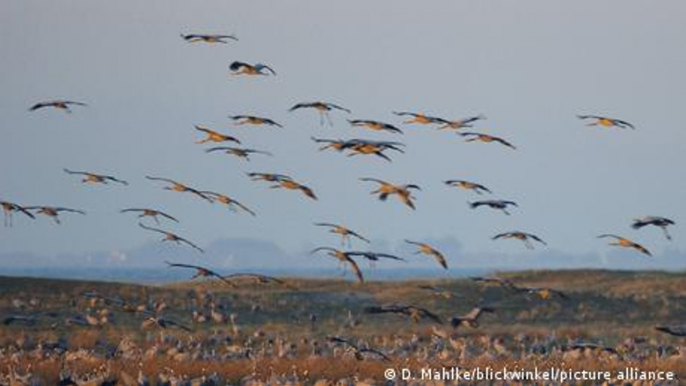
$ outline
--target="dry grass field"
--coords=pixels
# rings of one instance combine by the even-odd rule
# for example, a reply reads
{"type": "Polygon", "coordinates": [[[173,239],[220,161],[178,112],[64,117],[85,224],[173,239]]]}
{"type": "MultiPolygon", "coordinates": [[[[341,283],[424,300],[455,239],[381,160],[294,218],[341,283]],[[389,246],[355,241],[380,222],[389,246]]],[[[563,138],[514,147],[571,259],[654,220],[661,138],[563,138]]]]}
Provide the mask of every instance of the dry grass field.
{"type": "MultiPolygon", "coordinates": [[[[628,367],[644,370],[672,371],[683,380],[686,376],[686,339],[656,331],[655,326],[682,326],[686,320],[686,273],[593,271],[570,271],[537,271],[499,274],[519,286],[552,288],[562,291],[568,298],[553,296],[545,300],[535,293],[512,291],[502,286],[481,284],[469,279],[372,282],[362,284],[336,279],[284,279],[286,285],[246,282],[233,289],[220,281],[197,281],[160,286],[2,277],[0,285],[0,384],[68,384],[70,380],[78,384],[315,384],[385,384],[385,369],[414,369],[418,375],[422,368],[516,368],[525,369],[558,367],[564,369],[620,371],[628,367]],[[403,303],[423,308],[439,316],[442,323],[424,317],[414,321],[406,315],[366,313],[366,307],[403,303]],[[478,327],[451,327],[451,317],[466,314],[476,305],[495,309],[478,318],[478,327]],[[352,345],[330,340],[334,336],[348,340],[352,345]]],[[[634,384],[676,385],[680,382],[617,382],[607,384],[634,384]]],[[[463,382],[459,384],[534,384],[530,383],[463,382]]],[[[443,384],[424,380],[409,380],[408,384],[443,384]]],[[[566,384],[603,384],[592,381],[566,384]]]]}

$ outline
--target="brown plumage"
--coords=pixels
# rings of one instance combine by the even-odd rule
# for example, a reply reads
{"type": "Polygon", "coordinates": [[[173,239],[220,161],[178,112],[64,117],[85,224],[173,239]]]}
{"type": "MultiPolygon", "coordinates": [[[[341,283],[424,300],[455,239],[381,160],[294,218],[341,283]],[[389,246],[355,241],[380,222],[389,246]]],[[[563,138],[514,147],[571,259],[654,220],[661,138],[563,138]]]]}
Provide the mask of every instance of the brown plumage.
{"type": "Polygon", "coordinates": [[[174,242],[178,244],[183,243],[197,250],[202,253],[204,253],[204,250],[188,240],[177,235],[171,232],[160,229],[147,226],[139,222],[139,226],[144,229],[162,234],[166,237],[161,241],[170,241],[174,242]]]}
{"type": "Polygon", "coordinates": [[[397,195],[399,199],[407,206],[414,210],[415,206],[412,200],[413,198],[410,191],[411,189],[422,190],[419,186],[414,184],[396,185],[390,183],[379,179],[371,178],[360,178],[361,181],[365,181],[374,182],[380,185],[378,189],[371,192],[371,194],[378,194],[381,201],[385,201],[390,195],[397,195]]]}
{"type": "Polygon", "coordinates": [[[419,254],[421,253],[429,256],[435,259],[444,269],[448,269],[447,261],[444,255],[436,249],[430,245],[426,243],[419,242],[407,240],[404,240],[406,243],[420,247],[419,250],[415,251],[414,254],[419,254]]]}
{"type": "Polygon", "coordinates": [[[633,249],[638,251],[648,256],[652,256],[649,250],[643,246],[629,239],[619,236],[611,234],[604,234],[597,237],[600,238],[612,238],[617,240],[608,244],[619,247],[633,249]]]}

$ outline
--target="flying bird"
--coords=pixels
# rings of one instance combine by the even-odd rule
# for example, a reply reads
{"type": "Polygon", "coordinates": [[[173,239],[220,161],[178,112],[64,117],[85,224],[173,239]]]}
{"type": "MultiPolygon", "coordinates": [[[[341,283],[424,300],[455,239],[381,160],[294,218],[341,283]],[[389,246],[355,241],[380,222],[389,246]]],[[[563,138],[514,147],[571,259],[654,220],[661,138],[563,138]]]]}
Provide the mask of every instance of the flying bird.
{"type": "Polygon", "coordinates": [[[330,126],[334,126],[330,116],[330,111],[334,110],[334,109],[346,112],[347,114],[352,112],[348,109],[332,103],[318,101],[316,102],[304,102],[298,103],[289,109],[291,112],[299,109],[310,108],[315,109],[319,113],[320,121],[320,125],[324,125],[324,120],[326,120],[330,126]]]}
{"type": "Polygon", "coordinates": [[[166,182],[172,186],[166,186],[162,189],[178,192],[186,192],[194,194],[206,200],[211,203],[213,202],[212,199],[198,190],[187,186],[183,184],[173,180],[165,178],[159,177],[146,176],[146,179],[154,181],[159,181],[166,182]]]}
{"type": "Polygon", "coordinates": [[[253,125],[262,125],[275,126],[283,129],[283,126],[271,119],[267,118],[250,115],[234,115],[228,117],[235,122],[235,125],[244,125],[248,124],[253,125]]]}
{"type": "Polygon", "coordinates": [[[391,305],[373,306],[364,307],[364,312],[372,314],[391,313],[403,315],[410,317],[413,322],[417,323],[422,319],[426,318],[438,324],[443,324],[442,319],[436,314],[424,308],[417,307],[412,305],[396,304],[389,304],[391,305]]]}
{"type": "Polygon", "coordinates": [[[232,287],[236,287],[236,285],[228,280],[223,276],[212,270],[201,266],[189,264],[177,263],[172,263],[165,261],[169,268],[175,267],[195,269],[196,271],[195,275],[192,276],[190,280],[193,280],[199,277],[215,277],[223,281],[227,284],[232,287]]]}
{"type": "Polygon", "coordinates": [[[541,299],[546,300],[550,299],[553,296],[557,296],[564,300],[570,300],[569,296],[561,291],[552,288],[546,287],[527,287],[517,286],[513,289],[518,292],[525,292],[530,294],[534,294],[540,297],[541,299]]]}
{"type": "Polygon", "coordinates": [[[148,216],[153,218],[159,226],[159,221],[158,217],[160,216],[168,219],[178,223],[177,219],[170,215],[158,210],[147,208],[127,208],[120,210],[120,213],[135,212],[141,213],[137,216],[140,218],[148,216]]]}
{"type": "Polygon", "coordinates": [[[238,281],[244,280],[248,280],[261,285],[273,283],[274,284],[290,287],[287,283],[282,280],[275,277],[260,274],[252,273],[236,273],[224,277],[226,278],[224,279],[238,281]]]}
{"type": "Polygon", "coordinates": [[[432,124],[443,123],[446,121],[440,118],[427,115],[423,113],[405,112],[398,112],[394,111],[393,114],[400,116],[406,116],[411,117],[403,122],[405,124],[410,124],[414,123],[419,124],[432,124]]]}
{"type": "Polygon", "coordinates": [[[635,126],[628,122],[622,120],[595,115],[577,115],[578,118],[582,120],[591,120],[592,122],[588,123],[587,126],[600,126],[604,128],[610,128],[615,127],[623,129],[629,128],[631,129],[635,129],[635,126]]]}
{"type": "Polygon", "coordinates": [[[349,340],[336,336],[327,336],[326,338],[328,342],[335,343],[339,343],[344,345],[353,351],[355,358],[359,361],[363,360],[365,354],[371,354],[380,357],[383,361],[390,362],[391,360],[388,356],[380,351],[373,349],[362,347],[360,347],[349,340]]]}
{"type": "Polygon", "coordinates": [[[128,182],[125,181],[112,176],[106,175],[97,174],[90,172],[74,171],[64,168],[64,172],[71,175],[81,175],[86,176],[82,180],[83,183],[99,183],[106,184],[110,181],[116,182],[124,185],[128,185],[128,182]]]}
{"type": "Polygon", "coordinates": [[[375,182],[381,186],[376,190],[371,192],[371,194],[378,194],[381,201],[385,201],[390,195],[397,195],[402,202],[409,207],[414,210],[415,206],[412,200],[413,198],[410,191],[412,189],[421,190],[420,186],[413,184],[399,185],[395,185],[379,179],[371,178],[360,178],[361,181],[366,181],[375,182]]]}
{"type": "Polygon", "coordinates": [[[468,313],[462,316],[456,316],[451,319],[451,325],[455,328],[462,326],[468,326],[474,328],[479,327],[478,320],[483,313],[491,313],[496,312],[494,308],[487,307],[483,307],[479,306],[474,308],[468,313]]]}
{"type": "Polygon", "coordinates": [[[256,216],[256,213],[249,208],[242,204],[236,200],[226,195],[214,192],[208,191],[201,191],[202,194],[206,195],[212,199],[212,200],[228,206],[231,211],[235,212],[238,210],[235,208],[239,208],[252,215],[252,216],[256,216]]]}
{"type": "Polygon", "coordinates": [[[509,290],[516,290],[517,287],[515,285],[511,280],[498,277],[470,277],[470,279],[476,282],[480,283],[484,283],[488,285],[493,284],[509,290]]]}
{"type": "Polygon", "coordinates": [[[178,328],[187,332],[192,332],[191,328],[185,325],[170,319],[156,316],[149,316],[144,320],[142,324],[142,328],[147,328],[158,327],[162,329],[173,328],[178,328]]]}
{"type": "Polygon", "coordinates": [[[261,75],[265,76],[271,74],[276,76],[276,72],[270,67],[262,63],[250,64],[243,62],[235,61],[230,64],[230,69],[233,75],[261,75]]]}
{"type": "Polygon", "coordinates": [[[250,172],[246,173],[251,180],[255,181],[278,182],[286,180],[291,180],[293,179],[289,176],[281,174],[267,173],[250,172]]]}
{"type": "Polygon", "coordinates": [[[195,125],[194,128],[198,131],[202,132],[206,134],[206,138],[196,141],[196,143],[201,144],[208,142],[215,142],[215,143],[231,141],[240,144],[240,140],[232,136],[220,133],[207,128],[201,126],[195,125]]]}
{"type": "Polygon", "coordinates": [[[341,246],[351,245],[351,237],[354,237],[367,243],[371,242],[366,238],[344,226],[336,224],[328,223],[316,223],[313,225],[318,226],[326,227],[330,228],[329,232],[340,235],[341,237],[341,246]]]}
{"type": "Polygon", "coordinates": [[[24,208],[27,210],[36,210],[36,213],[45,215],[54,219],[55,223],[60,224],[60,220],[58,216],[60,212],[76,213],[84,215],[87,213],[85,211],[79,210],[63,207],[39,206],[30,206],[24,208]]]}
{"type": "Polygon", "coordinates": [[[227,38],[238,42],[238,39],[233,35],[206,34],[181,34],[182,38],[189,43],[195,43],[199,42],[212,44],[216,43],[227,44],[227,38]]]}
{"type": "Polygon", "coordinates": [[[499,200],[484,200],[482,201],[470,202],[469,205],[472,209],[478,208],[480,206],[487,206],[493,209],[497,209],[503,211],[506,215],[510,215],[506,208],[510,205],[517,207],[519,206],[513,201],[499,200]]]}
{"type": "Polygon", "coordinates": [[[312,189],[305,185],[299,183],[291,179],[282,179],[275,182],[278,184],[270,186],[271,189],[279,189],[281,188],[289,190],[298,190],[308,197],[314,200],[318,200],[316,196],[312,189]]]}
{"type": "Polygon", "coordinates": [[[26,208],[14,203],[6,201],[0,201],[0,205],[2,208],[4,215],[4,225],[7,227],[12,226],[12,216],[14,212],[19,212],[35,220],[35,216],[28,210],[26,208]]]}
{"type": "Polygon", "coordinates": [[[168,231],[166,231],[159,229],[147,226],[139,222],[139,226],[144,229],[155,232],[165,235],[165,238],[161,241],[170,241],[174,242],[178,244],[183,243],[197,250],[202,253],[204,253],[204,250],[188,240],[168,231]]]}
{"type": "Polygon", "coordinates": [[[402,130],[390,124],[382,122],[371,120],[348,120],[351,126],[362,127],[372,130],[377,131],[385,131],[389,132],[403,134],[402,130]]]}
{"type": "Polygon", "coordinates": [[[673,240],[667,229],[669,225],[675,225],[675,222],[672,220],[667,218],[656,216],[646,216],[638,219],[635,219],[632,225],[631,225],[633,229],[639,229],[645,226],[652,225],[661,228],[667,240],[673,240]]]}
{"type": "Polygon", "coordinates": [[[502,239],[515,239],[520,240],[525,243],[526,248],[530,249],[534,249],[534,247],[530,240],[536,241],[544,245],[547,245],[547,243],[537,236],[533,234],[525,232],[517,231],[507,232],[498,234],[492,237],[493,240],[502,239]]]}
{"type": "Polygon", "coordinates": [[[471,124],[477,121],[486,119],[485,115],[479,115],[475,116],[451,121],[447,120],[441,120],[442,127],[441,125],[438,130],[443,130],[447,129],[458,130],[462,128],[469,128],[474,126],[471,124]]]}
{"type": "Polygon", "coordinates": [[[88,106],[84,103],[75,101],[65,100],[56,100],[52,101],[46,101],[37,103],[30,108],[29,111],[35,111],[44,108],[49,107],[57,109],[61,109],[67,113],[71,113],[72,112],[69,106],[88,106]]]}
{"type": "Polygon", "coordinates": [[[444,269],[448,269],[447,261],[444,255],[439,251],[430,245],[426,243],[413,241],[405,239],[405,242],[412,245],[418,246],[420,248],[413,254],[424,254],[429,256],[435,259],[444,269]]]}
{"type": "Polygon", "coordinates": [[[383,258],[400,261],[405,261],[405,259],[399,257],[391,254],[375,252],[367,251],[349,251],[344,253],[351,257],[357,256],[362,257],[372,262],[378,261],[383,258]]]}
{"type": "Polygon", "coordinates": [[[615,235],[611,234],[604,234],[597,237],[600,238],[611,238],[617,240],[608,244],[611,245],[626,248],[634,249],[648,256],[652,256],[652,254],[643,246],[629,239],[615,235]]]}
{"type": "Polygon", "coordinates": [[[655,330],[674,336],[679,337],[686,337],[686,325],[682,325],[680,326],[657,326],[656,325],[655,330]]]}
{"type": "Polygon", "coordinates": [[[480,195],[484,192],[493,193],[488,188],[483,185],[474,182],[463,180],[448,180],[443,182],[449,186],[456,187],[468,190],[471,190],[480,195]]]}
{"type": "Polygon", "coordinates": [[[486,143],[496,142],[516,150],[516,147],[507,141],[502,138],[486,134],[481,133],[469,132],[459,133],[460,136],[467,137],[466,142],[471,142],[478,141],[486,143]]]}
{"type": "Polygon", "coordinates": [[[347,252],[341,251],[337,249],[328,247],[318,247],[309,252],[312,254],[322,251],[325,251],[328,255],[333,257],[337,259],[341,263],[350,265],[353,271],[356,275],[359,282],[362,283],[364,282],[364,278],[362,272],[359,267],[357,263],[347,252]]]}
{"type": "Polygon", "coordinates": [[[208,153],[220,151],[230,155],[233,155],[246,160],[246,161],[250,161],[250,154],[261,154],[265,155],[272,156],[272,153],[265,151],[247,148],[229,147],[212,147],[204,151],[208,153]]]}

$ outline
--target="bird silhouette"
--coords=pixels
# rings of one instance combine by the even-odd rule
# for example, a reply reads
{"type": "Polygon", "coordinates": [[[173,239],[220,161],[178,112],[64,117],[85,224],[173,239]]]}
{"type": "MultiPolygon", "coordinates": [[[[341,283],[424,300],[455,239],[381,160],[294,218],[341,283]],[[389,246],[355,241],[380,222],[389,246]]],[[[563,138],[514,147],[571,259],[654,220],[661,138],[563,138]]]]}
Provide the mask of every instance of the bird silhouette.
{"type": "Polygon", "coordinates": [[[384,131],[394,133],[403,134],[402,130],[390,124],[382,122],[371,120],[361,120],[348,120],[351,126],[359,127],[363,127],[371,130],[378,131],[384,131]]]}
{"type": "Polygon", "coordinates": [[[509,142],[502,138],[486,134],[473,132],[464,132],[458,134],[467,138],[464,142],[471,142],[478,141],[486,143],[496,142],[508,147],[516,150],[516,147],[509,142]]]}
{"type": "Polygon", "coordinates": [[[359,267],[357,263],[348,253],[334,248],[328,247],[318,247],[309,252],[312,254],[322,251],[325,251],[328,255],[334,257],[341,263],[350,265],[357,278],[360,283],[364,283],[364,278],[362,272],[359,267]]]}
{"type": "Polygon", "coordinates": [[[75,101],[67,100],[55,100],[51,101],[46,101],[37,103],[30,107],[29,111],[34,111],[48,107],[62,110],[67,113],[71,113],[72,112],[69,106],[88,106],[84,103],[75,101]]]}
{"type": "Polygon", "coordinates": [[[534,247],[530,240],[536,241],[544,245],[547,245],[547,243],[537,236],[533,234],[525,232],[517,231],[512,231],[510,232],[506,232],[498,234],[492,237],[493,240],[504,239],[511,239],[509,238],[520,240],[525,243],[525,246],[529,249],[534,249],[534,247]]]}
{"type": "Polygon", "coordinates": [[[136,212],[141,214],[138,215],[139,218],[146,217],[152,217],[159,226],[159,221],[158,217],[160,216],[168,219],[178,223],[178,220],[172,216],[162,211],[148,208],[127,208],[120,210],[120,213],[136,212]]]}
{"type": "Polygon", "coordinates": [[[212,200],[228,206],[230,210],[235,212],[237,207],[239,208],[252,215],[252,216],[256,216],[256,213],[249,208],[242,204],[236,200],[226,195],[214,192],[208,191],[201,191],[202,194],[206,195],[212,199],[212,200]]]}
{"type": "Polygon", "coordinates": [[[405,242],[412,245],[418,246],[420,248],[413,254],[424,254],[429,256],[435,259],[444,269],[448,269],[447,261],[444,255],[439,251],[427,243],[420,242],[408,240],[406,238],[405,242]]]}
{"type": "Polygon", "coordinates": [[[240,140],[232,136],[220,133],[207,128],[201,126],[195,125],[195,130],[205,133],[207,136],[203,139],[195,142],[201,144],[208,142],[215,142],[215,143],[231,141],[240,144],[240,140]]]}
{"type": "Polygon", "coordinates": [[[106,184],[110,181],[116,182],[124,185],[128,185],[128,182],[125,181],[112,176],[93,173],[91,172],[78,171],[74,171],[64,168],[64,172],[71,175],[83,175],[84,177],[82,180],[83,183],[89,183],[93,184],[97,183],[106,184]]]}
{"type": "Polygon", "coordinates": [[[201,266],[191,264],[177,263],[173,263],[165,261],[169,268],[175,267],[184,268],[195,269],[196,273],[191,278],[191,280],[195,279],[199,277],[215,277],[221,280],[227,284],[232,287],[236,287],[236,285],[230,281],[223,276],[212,270],[201,266]]]}
{"type": "Polygon", "coordinates": [[[146,179],[154,181],[163,181],[171,185],[163,187],[163,189],[172,191],[177,192],[185,192],[193,194],[211,203],[213,202],[212,199],[198,190],[185,185],[176,181],[169,179],[160,177],[146,176],[146,179]]]}
{"type": "Polygon", "coordinates": [[[348,109],[332,103],[318,101],[316,102],[304,102],[298,103],[289,109],[290,112],[295,111],[299,109],[303,109],[307,108],[314,109],[319,113],[320,121],[319,120],[320,126],[324,124],[325,119],[331,127],[333,123],[331,119],[330,113],[333,109],[343,111],[347,113],[351,113],[352,112],[348,109]]]}
{"type": "Polygon", "coordinates": [[[197,43],[199,42],[213,44],[217,43],[226,44],[228,43],[227,38],[238,42],[238,39],[233,35],[207,34],[181,34],[182,39],[183,39],[189,43],[197,43]]]}
{"type": "Polygon", "coordinates": [[[351,237],[354,237],[367,243],[370,243],[370,241],[356,232],[351,230],[348,228],[338,224],[326,223],[316,223],[313,225],[317,226],[326,227],[330,228],[329,232],[340,235],[341,237],[341,246],[351,245],[351,237]]]}
{"type": "Polygon", "coordinates": [[[283,126],[271,119],[267,118],[250,115],[235,115],[228,117],[231,119],[236,123],[234,124],[239,126],[248,124],[253,125],[262,125],[273,126],[283,128],[283,126]]]}
{"type": "Polygon", "coordinates": [[[635,126],[628,122],[622,120],[595,115],[577,115],[578,118],[582,120],[591,120],[592,122],[588,123],[587,126],[599,126],[605,128],[610,128],[615,127],[623,129],[629,128],[631,129],[635,129],[635,126]]]}
{"type": "Polygon", "coordinates": [[[675,222],[672,220],[664,217],[654,216],[646,216],[635,220],[631,226],[634,229],[640,229],[646,226],[650,225],[655,226],[661,228],[667,240],[673,240],[667,228],[671,225],[675,225],[675,222]]]}
{"type": "Polygon", "coordinates": [[[79,210],[63,207],[41,206],[30,206],[24,208],[27,210],[36,210],[36,213],[45,215],[49,217],[52,217],[56,224],[60,224],[59,213],[63,212],[74,213],[85,215],[86,213],[85,211],[79,210]]]}
{"type": "Polygon", "coordinates": [[[24,207],[12,202],[4,201],[0,201],[0,205],[2,208],[4,216],[4,223],[5,227],[12,227],[12,216],[14,212],[19,212],[24,214],[32,219],[35,219],[35,216],[28,210],[24,207]]]}
{"type": "Polygon", "coordinates": [[[179,244],[183,243],[197,250],[202,253],[204,253],[204,250],[188,240],[175,234],[171,232],[160,229],[147,226],[139,222],[139,226],[144,229],[162,234],[166,237],[161,241],[171,241],[179,244]]]}
{"type": "Polygon", "coordinates": [[[414,210],[415,206],[412,200],[413,198],[410,191],[411,189],[422,190],[419,186],[414,184],[396,185],[390,183],[376,178],[360,178],[361,181],[375,182],[381,186],[376,190],[371,192],[371,194],[378,194],[381,201],[385,201],[390,195],[397,195],[402,202],[409,207],[414,210]]]}
{"type": "Polygon", "coordinates": [[[449,186],[456,187],[468,190],[471,190],[480,195],[484,192],[493,193],[488,188],[483,185],[474,182],[463,180],[447,180],[443,183],[449,186]]]}
{"type": "Polygon", "coordinates": [[[276,72],[270,67],[262,63],[250,64],[243,62],[235,61],[230,64],[230,69],[233,75],[252,75],[250,76],[260,75],[265,76],[270,74],[272,75],[276,75],[276,72]]]}
{"type": "Polygon", "coordinates": [[[250,154],[261,154],[265,155],[272,156],[272,153],[265,151],[247,148],[229,147],[223,146],[218,147],[214,147],[204,150],[208,153],[215,152],[223,152],[227,154],[236,156],[250,162],[250,154]]]}
{"type": "Polygon", "coordinates": [[[510,215],[509,211],[507,211],[507,207],[511,205],[517,207],[519,206],[513,201],[499,200],[481,200],[483,201],[469,202],[469,206],[473,209],[477,208],[481,206],[487,206],[491,208],[503,211],[506,215],[510,215]]]}
{"type": "Polygon", "coordinates": [[[597,236],[600,238],[611,238],[617,240],[608,244],[619,247],[633,249],[638,251],[648,256],[652,256],[649,250],[643,246],[629,239],[619,236],[611,234],[605,234],[597,236]]]}

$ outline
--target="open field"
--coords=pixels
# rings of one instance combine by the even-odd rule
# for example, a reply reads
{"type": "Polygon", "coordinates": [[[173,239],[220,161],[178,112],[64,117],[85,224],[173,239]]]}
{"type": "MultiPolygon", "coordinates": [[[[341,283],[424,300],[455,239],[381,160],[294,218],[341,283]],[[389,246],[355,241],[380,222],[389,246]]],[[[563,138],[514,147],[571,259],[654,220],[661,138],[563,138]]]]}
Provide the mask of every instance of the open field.
{"type": "Polygon", "coordinates": [[[498,277],[509,279],[518,286],[548,287],[563,291],[568,299],[555,296],[545,299],[534,293],[514,292],[501,286],[485,285],[468,279],[356,283],[342,280],[284,279],[286,285],[241,282],[235,289],[219,281],[187,282],[158,287],[110,283],[0,277],[0,316],[7,323],[0,326],[0,377],[54,385],[61,376],[82,383],[117,379],[120,384],[136,384],[138,376],[151,380],[205,380],[206,384],[263,382],[313,384],[322,380],[384,383],[384,369],[461,367],[466,368],[507,368],[559,367],[565,369],[620,371],[627,367],[675,372],[682,380],[686,375],[686,339],[655,331],[655,325],[680,326],[686,321],[686,273],[589,271],[505,272],[498,277]],[[417,323],[404,315],[366,313],[364,308],[395,303],[418,306],[439,315],[441,323],[422,317],[417,323]],[[451,317],[466,314],[476,305],[492,307],[496,312],[482,314],[477,327],[451,327],[451,317]],[[357,353],[346,344],[328,340],[332,335],[348,340],[360,349],[357,353]],[[419,287],[428,285],[441,288],[438,292],[419,287]],[[159,323],[144,322],[157,316],[159,323]]]}

